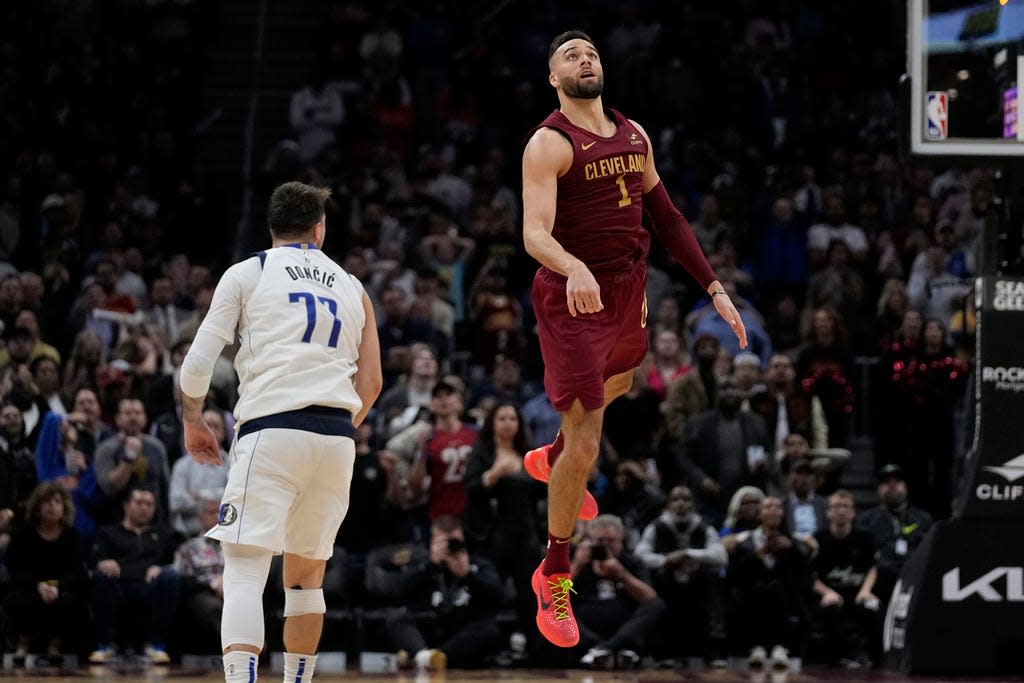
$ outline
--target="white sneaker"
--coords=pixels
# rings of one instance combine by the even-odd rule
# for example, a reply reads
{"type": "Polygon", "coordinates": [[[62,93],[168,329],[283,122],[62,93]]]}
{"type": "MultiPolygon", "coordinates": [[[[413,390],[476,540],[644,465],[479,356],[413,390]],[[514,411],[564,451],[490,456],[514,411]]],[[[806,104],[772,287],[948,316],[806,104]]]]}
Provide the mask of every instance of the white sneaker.
{"type": "Polygon", "coordinates": [[[788,655],[788,651],[780,645],[777,645],[773,647],[771,654],[771,664],[773,669],[778,670],[788,670],[790,667],[790,659],[788,655]]]}
{"type": "Polygon", "coordinates": [[[751,651],[747,659],[748,667],[755,669],[760,669],[764,667],[767,661],[767,653],[764,647],[760,646],[755,646],[751,651]]]}

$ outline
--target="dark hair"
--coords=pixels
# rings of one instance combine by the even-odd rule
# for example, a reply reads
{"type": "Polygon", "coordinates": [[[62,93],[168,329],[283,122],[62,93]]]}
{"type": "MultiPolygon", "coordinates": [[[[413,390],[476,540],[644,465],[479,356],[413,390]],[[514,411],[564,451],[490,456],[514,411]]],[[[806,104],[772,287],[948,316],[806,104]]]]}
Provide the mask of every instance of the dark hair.
{"type": "Polygon", "coordinates": [[[548,56],[549,62],[559,47],[570,40],[579,39],[585,40],[589,42],[593,45],[594,41],[589,35],[579,30],[569,30],[560,34],[553,39],[549,47],[548,56]]]}
{"type": "Polygon", "coordinates": [[[519,421],[519,428],[513,438],[513,449],[520,455],[524,455],[529,448],[526,426],[520,409],[515,403],[508,401],[499,401],[487,414],[480,429],[477,441],[489,448],[494,448],[494,429],[496,417],[499,410],[504,407],[512,407],[519,421]]]}
{"type": "Polygon", "coordinates": [[[43,356],[38,356],[32,359],[29,364],[30,374],[35,375],[38,370],[39,366],[46,362],[52,362],[59,372],[60,366],[56,360],[49,356],[41,355],[43,356]]]}
{"type": "Polygon", "coordinates": [[[453,383],[442,378],[436,382],[431,391],[431,396],[434,397],[442,395],[449,395],[454,394],[462,397],[462,390],[453,383]]]}
{"type": "Polygon", "coordinates": [[[159,505],[159,498],[154,488],[143,485],[136,484],[130,486],[124,493],[123,504],[130,502],[136,493],[140,493],[153,497],[155,505],[159,505]]]}
{"type": "Polygon", "coordinates": [[[54,481],[49,481],[39,485],[33,490],[28,499],[25,506],[27,522],[33,527],[37,526],[40,520],[40,512],[43,504],[53,498],[60,498],[64,506],[64,510],[61,522],[62,527],[69,528],[73,522],[75,510],[70,495],[61,485],[54,481]]]}
{"type": "Polygon", "coordinates": [[[72,403],[77,400],[78,396],[84,391],[87,391],[92,394],[94,398],[98,401],[98,396],[96,390],[91,387],[84,386],[77,389],[74,393],[72,397],[72,403]]]}
{"type": "Polygon", "coordinates": [[[837,498],[841,498],[850,501],[851,503],[855,503],[855,497],[849,490],[840,488],[831,494],[828,498],[836,497],[837,498]]]}
{"type": "Polygon", "coordinates": [[[273,238],[282,238],[299,237],[309,232],[324,216],[326,203],[331,193],[330,189],[317,187],[294,181],[282,184],[273,191],[268,205],[267,218],[269,229],[273,238]]]}

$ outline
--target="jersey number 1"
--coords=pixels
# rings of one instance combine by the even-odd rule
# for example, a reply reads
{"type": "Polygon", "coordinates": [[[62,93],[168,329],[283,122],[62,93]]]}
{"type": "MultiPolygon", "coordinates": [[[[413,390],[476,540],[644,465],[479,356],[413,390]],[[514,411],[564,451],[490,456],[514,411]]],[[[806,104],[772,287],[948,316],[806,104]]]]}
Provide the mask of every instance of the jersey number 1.
{"type": "Polygon", "coordinates": [[[621,198],[618,203],[618,207],[622,208],[631,204],[632,202],[625,180],[625,173],[616,177],[616,182],[618,185],[621,192],[621,198]]]}
{"type": "Polygon", "coordinates": [[[341,322],[337,315],[337,301],[329,297],[323,296],[317,297],[309,292],[290,292],[289,297],[289,303],[305,302],[307,317],[307,325],[301,342],[310,343],[317,319],[317,300],[325,305],[333,317],[333,323],[327,346],[336,349],[341,328],[341,322]]]}

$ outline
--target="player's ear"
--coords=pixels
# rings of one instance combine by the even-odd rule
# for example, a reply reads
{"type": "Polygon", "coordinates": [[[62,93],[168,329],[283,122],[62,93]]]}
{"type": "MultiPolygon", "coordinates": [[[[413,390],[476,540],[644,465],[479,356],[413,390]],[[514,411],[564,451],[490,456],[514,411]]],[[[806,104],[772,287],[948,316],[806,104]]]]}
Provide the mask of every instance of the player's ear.
{"type": "Polygon", "coordinates": [[[325,238],[326,230],[326,219],[324,216],[314,227],[313,234],[314,240],[318,247],[322,247],[325,238]]]}
{"type": "Polygon", "coordinates": [[[550,72],[549,75],[549,84],[553,87],[557,88],[558,82],[557,76],[553,73],[555,72],[550,72]]]}

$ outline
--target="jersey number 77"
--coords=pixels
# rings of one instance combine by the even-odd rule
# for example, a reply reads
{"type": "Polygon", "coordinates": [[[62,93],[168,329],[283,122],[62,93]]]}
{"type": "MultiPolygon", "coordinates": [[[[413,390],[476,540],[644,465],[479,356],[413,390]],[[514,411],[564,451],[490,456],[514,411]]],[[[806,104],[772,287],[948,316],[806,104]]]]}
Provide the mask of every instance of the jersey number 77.
{"type": "Polygon", "coordinates": [[[307,324],[301,342],[310,343],[317,320],[317,300],[326,307],[333,318],[333,322],[327,346],[336,349],[341,329],[341,321],[337,316],[338,304],[336,300],[326,296],[317,296],[309,292],[289,292],[289,303],[296,303],[303,302],[306,308],[307,318],[307,324]]]}

